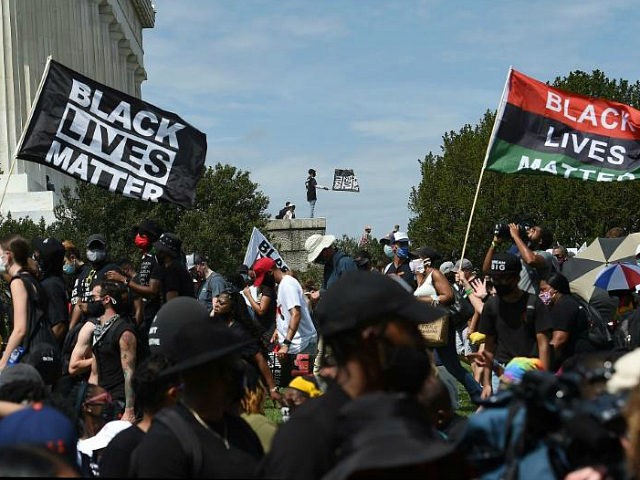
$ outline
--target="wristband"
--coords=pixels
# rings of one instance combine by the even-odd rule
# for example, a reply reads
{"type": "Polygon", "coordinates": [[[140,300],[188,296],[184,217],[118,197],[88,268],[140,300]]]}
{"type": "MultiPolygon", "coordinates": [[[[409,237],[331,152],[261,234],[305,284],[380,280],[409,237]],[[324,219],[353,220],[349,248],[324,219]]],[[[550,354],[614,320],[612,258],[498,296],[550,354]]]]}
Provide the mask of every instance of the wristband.
{"type": "Polygon", "coordinates": [[[465,289],[464,292],[466,295],[467,296],[471,295],[473,293],[473,289],[471,288],[467,288],[469,289],[465,289]]]}
{"type": "Polygon", "coordinates": [[[292,341],[288,339],[284,339],[286,340],[283,340],[283,345],[290,346],[292,342],[292,341]]]}

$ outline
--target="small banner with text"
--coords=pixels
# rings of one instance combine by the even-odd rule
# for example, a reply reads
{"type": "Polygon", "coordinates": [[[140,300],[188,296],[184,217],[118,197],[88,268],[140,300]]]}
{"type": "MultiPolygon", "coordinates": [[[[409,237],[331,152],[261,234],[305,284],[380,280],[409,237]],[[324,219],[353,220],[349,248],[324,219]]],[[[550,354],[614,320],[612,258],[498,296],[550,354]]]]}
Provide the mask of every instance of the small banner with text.
{"type": "Polygon", "coordinates": [[[277,250],[257,228],[253,227],[252,233],[247,248],[244,259],[243,264],[251,268],[257,259],[264,257],[268,257],[274,260],[278,268],[285,272],[289,270],[287,265],[277,250]]]}
{"type": "Polygon", "coordinates": [[[195,201],[196,185],[203,172],[207,146],[205,134],[194,128],[175,114],[158,108],[139,99],[99,83],[68,68],[49,58],[30,116],[17,149],[17,158],[42,164],[81,180],[107,189],[112,192],[143,200],[170,202],[187,208],[192,207],[195,201]]]}
{"type": "Polygon", "coordinates": [[[640,179],[640,111],[621,103],[574,94],[550,86],[512,69],[509,74],[494,128],[494,133],[489,143],[486,170],[506,173],[546,174],[589,181],[608,182],[640,179]]]}
{"type": "Polygon", "coordinates": [[[354,174],[353,170],[341,169],[335,169],[332,190],[337,191],[359,192],[359,186],[357,178],[354,174]]]}

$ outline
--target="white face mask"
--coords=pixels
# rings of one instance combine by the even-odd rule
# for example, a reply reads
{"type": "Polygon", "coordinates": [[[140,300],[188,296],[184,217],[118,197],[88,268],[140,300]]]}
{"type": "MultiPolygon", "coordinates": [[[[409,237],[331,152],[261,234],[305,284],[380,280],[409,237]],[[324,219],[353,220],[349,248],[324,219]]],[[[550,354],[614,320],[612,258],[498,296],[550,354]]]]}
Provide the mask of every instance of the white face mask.
{"type": "Polygon", "coordinates": [[[102,250],[87,250],[86,252],[87,258],[91,263],[99,262],[103,261],[106,257],[106,251],[102,250]]]}

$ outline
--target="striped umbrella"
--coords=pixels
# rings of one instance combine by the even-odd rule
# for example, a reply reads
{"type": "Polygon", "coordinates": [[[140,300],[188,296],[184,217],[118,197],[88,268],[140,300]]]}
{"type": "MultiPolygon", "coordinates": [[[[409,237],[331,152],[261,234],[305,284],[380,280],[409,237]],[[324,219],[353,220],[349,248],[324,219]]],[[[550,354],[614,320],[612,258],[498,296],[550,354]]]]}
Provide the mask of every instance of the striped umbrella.
{"type": "Polygon", "coordinates": [[[607,291],[593,285],[597,275],[609,266],[618,263],[631,262],[635,260],[635,251],[640,243],[640,233],[635,232],[624,237],[614,238],[605,238],[601,237],[594,239],[588,247],[566,261],[562,266],[562,273],[569,280],[571,291],[577,294],[587,301],[591,301],[594,296],[608,297],[607,291]]]}
{"type": "Polygon", "coordinates": [[[607,267],[599,273],[594,283],[595,286],[608,291],[617,290],[634,290],[636,285],[640,285],[640,266],[634,263],[616,263],[607,267]]]}

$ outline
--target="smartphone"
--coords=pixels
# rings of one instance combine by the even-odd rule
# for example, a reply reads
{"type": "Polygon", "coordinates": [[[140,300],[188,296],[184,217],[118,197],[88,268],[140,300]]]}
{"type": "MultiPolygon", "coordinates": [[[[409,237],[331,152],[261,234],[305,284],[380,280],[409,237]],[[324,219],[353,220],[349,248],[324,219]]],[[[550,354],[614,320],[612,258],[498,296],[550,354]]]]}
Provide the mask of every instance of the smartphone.
{"type": "Polygon", "coordinates": [[[409,262],[409,265],[411,272],[416,273],[416,272],[423,273],[424,271],[424,261],[421,259],[414,259],[409,262]]]}

